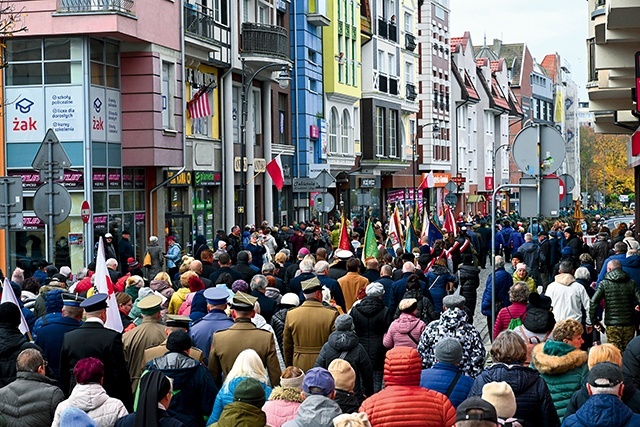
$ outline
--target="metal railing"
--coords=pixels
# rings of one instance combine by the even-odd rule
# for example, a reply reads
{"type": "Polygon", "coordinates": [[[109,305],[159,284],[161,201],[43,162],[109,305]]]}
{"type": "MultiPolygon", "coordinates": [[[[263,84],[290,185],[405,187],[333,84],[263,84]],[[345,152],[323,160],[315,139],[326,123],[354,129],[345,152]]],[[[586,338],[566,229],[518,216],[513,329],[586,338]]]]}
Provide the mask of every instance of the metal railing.
{"type": "Polygon", "coordinates": [[[405,48],[408,50],[413,52],[416,48],[417,47],[416,40],[415,36],[412,34],[407,32],[406,34],[405,32],[405,48]]]}
{"type": "Polygon", "coordinates": [[[247,54],[262,55],[270,57],[278,57],[286,59],[290,59],[290,48],[287,31],[285,28],[279,26],[255,23],[245,23],[242,24],[242,53],[247,54]]]}
{"type": "Polygon", "coordinates": [[[185,32],[200,37],[211,40],[223,42],[228,42],[228,40],[219,40],[221,35],[216,33],[216,28],[220,28],[225,32],[229,30],[223,25],[226,21],[226,17],[218,17],[219,23],[216,19],[215,11],[211,9],[198,4],[185,4],[184,7],[185,32]]]}
{"type": "Polygon", "coordinates": [[[58,0],[58,12],[94,12],[98,13],[111,12],[116,12],[133,13],[134,0],[58,0]]]}

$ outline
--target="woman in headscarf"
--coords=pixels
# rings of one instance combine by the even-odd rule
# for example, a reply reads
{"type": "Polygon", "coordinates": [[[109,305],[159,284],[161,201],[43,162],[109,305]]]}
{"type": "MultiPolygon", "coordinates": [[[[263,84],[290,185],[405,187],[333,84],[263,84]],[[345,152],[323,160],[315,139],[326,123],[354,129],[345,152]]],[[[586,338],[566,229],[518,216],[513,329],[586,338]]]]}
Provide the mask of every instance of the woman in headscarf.
{"type": "Polygon", "coordinates": [[[138,404],[136,412],[119,419],[115,422],[115,427],[184,427],[183,423],[175,419],[170,417],[166,410],[169,406],[173,393],[171,381],[161,371],[151,371],[140,379],[139,397],[138,404]]]}

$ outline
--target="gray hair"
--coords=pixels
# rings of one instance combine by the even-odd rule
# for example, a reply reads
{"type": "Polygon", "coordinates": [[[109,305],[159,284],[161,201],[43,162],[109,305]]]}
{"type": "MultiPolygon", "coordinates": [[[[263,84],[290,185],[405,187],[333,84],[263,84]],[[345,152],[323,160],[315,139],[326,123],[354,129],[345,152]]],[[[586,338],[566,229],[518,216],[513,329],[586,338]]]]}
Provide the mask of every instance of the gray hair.
{"type": "Polygon", "coordinates": [[[18,372],[37,372],[38,368],[44,364],[44,360],[42,355],[40,351],[32,348],[24,349],[17,357],[16,362],[16,368],[18,372]]]}
{"type": "Polygon", "coordinates": [[[571,273],[573,270],[573,265],[571,261],[562,261],[559,266],[559,273],[571,273]]]}
{"type": "Polygon", "coordinates": [[[382,266],[380,270],[381,275],[387,276],[391,276],[393,271],[392,267],[390,265],[386,264],[382,266]]]}
{"type": "Polygon", "coordinates": [[[301,261],[299,265],[299,269],[303,272],[304,272],[308,273],[312,271],[314,267],[314,263],[310,260],[304,259],[306,260],[301,261]]]}
{"type": "Polygon", "coordinates": [[[322,260],[322,261],[317,262],[314,268],[314,270],[317,275],[321,275],[325,273],[325,272],[329,267],[329,263],[326,261],[322,260]]]}
{"type": "Polygon", "coordinates": [[[263,275],[259,274],[254,276],[251,280],[250,286],[252,291],[257,291],[265,289],[268,285],[268,283],[267,278],[263,275]]]}
{"type": "Polygon", "coordinates": [[[412,262],[408,261],[404,263],[402,267],[402,272],[404,273],[411,272],[409,273],[414,273],[415,271],[415,266],[412,262]]]}
{"type": "Polygon", "coordinates": [[[273,263],[269,262],[265,262],[262,267],[262,273],[273,273],[275,270],[275,266],[273,263]]]}
{"type": "Polygon", "coordinates": [[[156,236],[150,236],[149,241],[151,243],[158,243],[158,237],[156,236]]]}
{"type": "Polygon", "coordinates": [[[114,267],[114,268],[118,266],[118,261],[114,258],[110,258],[106,260],[106,266],[109,267],[114,267]]]}
{"type": "Polygon", "coordinates": [[[526,233],[525,232],[524,239],[527,242],[531,242],[533,241],[533,237],[532,233],[526,233]]]}
{"type": "Polygon", "coordinates": [[[618,396],[619,394],[619,390],[623,382],[612,387],[590,387],[591,394],[594,395],[606,395],[606,394],[618,396]]]}
{"type": "Polygon", "coordinates": [[[577,280],[590,280],[591,276],[590,272],[589,271],[586,267],[579,267],[575,272],[573,277],[577,280]]]}
{"type": "Polygon", "coordinates": [[[503,257],[499,255],[498,255],[496,256],[495,257],[495,268],[497,269],[502,268],[505,266],[505,262],[503,257]]]}
{"type": "Polygon", "coordinates": [[[529,297],[530,292],[528,286],[525,282],[521,281],[517,281],[511,287],[508,292],[510,301],[513,302],[527,302],[529,297]]]}

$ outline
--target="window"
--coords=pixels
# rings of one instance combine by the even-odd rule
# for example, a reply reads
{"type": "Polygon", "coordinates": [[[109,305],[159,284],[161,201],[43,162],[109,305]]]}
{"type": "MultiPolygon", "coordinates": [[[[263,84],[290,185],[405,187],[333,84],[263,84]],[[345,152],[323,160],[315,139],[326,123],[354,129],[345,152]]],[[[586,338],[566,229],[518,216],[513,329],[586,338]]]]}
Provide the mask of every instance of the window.
{"type": "Polygon", "coordinates": [[[413,84],[414,80],[413,65],[414,64],[410,62],[406,62],[405,65],[405,80],[406,84],[413,84]]]}
{"type": "Polygon", "coordinates": [[[334,106],[331,110],[331,119],[329,125],[329,152],[333,153],[337,153],[337,148],[338,128],[340,121],[337,110],[334,106]]]}
{"type": "Polygon", "coordinates": [[[388,53],[388,76],[393,77],[397,76],[396,62],[395,58],[395,54],[391,53],[388,53]]]}
{"type": "Polygon", "coordinates": [[[278,96],[278,103],[279,115],[278,119],[279,133],[279,144],[287,144],[287,124],[288,100],[286,94],[280,93],[278,96]]]}
{"type": "Polygon", "coordinates": [[[380,73],[386,73],[386,56],[384,51],[380,50],[378,50],[378,61],[377,68],[380,73]]]}
{"type": "Polygon", "coordinates": [[[274,13],[275,9],[273,4],[269,1],[259,0],[257,4],[257,14],[258,12],[257,21],[258,23],[267,24],[272,24],[274,13]]]}
{"type": "Polygon", "coordinates": [[[316,53],[314,50],[310,49],[308,49],[308,59],[312,64],[316,64],[316,53]]]}
{"type": "Polygon", "coordinates": [[[493,114],[490,112],[485,112],[485,133],[489,134],[493,134],[495,125],[494,120],[493,114]]]}
{"type": "Polygon", "coordinates": [[[172,84],[173,80],[173,70],[174,64],[166,61],[162,61],[162,86],[161,90],[162,106],[162,121],[163,129],[173,129],[173,88],[172,84]]]}
{"type": "Polygon", "coordinates": [[[380,107],[376,107],[376,156],[380,157],[384,155],[384,117],[385,110],[380,107]]]}
{"type": "Polygon", "coordinates": [[[406,33],[412,33],[414,32],[413,27],[413,16],[412,14],[408,12],[404,12],[404,29],[406,33]]]}
{"type": "Polygon", "coordinates": [[[388,148],[389,157],[397,157],[397,149],[398,151],[397,142],[397,122],[398,114],[397,110],[389,109],[389,120],[388,124],[389,130],[389,139],[388,137],[389,145],[389,150],[388,148]]]}
{"type": "Polygon", "coordinates": [[[262,115],[261,94],[260,90],[254,88],[253,92],[252,115],[253,132],[257,135],[262,134],[262,115]]]}
{"type": "Polygon", "coordinates": [[[349,146],[349,137],[351,129],[350,117],[347,108],[343,112],[342,120],[341,133],[341,153],[346,155],[350,153],[349,146]]]}
{"type": "Polygon", "coordinates": [[[318,87],[317,80],[309,78],[309,91],[313,93],[318,93],[318,87]]]}
{"type": "MultiPolygon", "coordinates": [[[[212,116],[210,116],[194,119],[191,120],[191,135],[197,135],[201,136],[210,137],[211,135],[211,120],[213,115],[215,115],[213,108],[212,100],[213,96],[213,92],[210,92],[208,98],[210,109],[211,107],[212,116]]],[[[198,91],[200,87],[196,88],[195,85],[191,85],[191,100],[193,97],[198,91]]]]}

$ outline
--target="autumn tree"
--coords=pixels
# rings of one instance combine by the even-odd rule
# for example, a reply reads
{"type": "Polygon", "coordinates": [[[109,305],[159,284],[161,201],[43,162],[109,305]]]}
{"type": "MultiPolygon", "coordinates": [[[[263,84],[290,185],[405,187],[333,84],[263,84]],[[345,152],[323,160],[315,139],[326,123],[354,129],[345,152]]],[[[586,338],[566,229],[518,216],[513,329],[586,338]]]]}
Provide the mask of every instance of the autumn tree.
{"type": "MultiPolygon", "coordinates": [[[[0,39],[4,40],[16,34],[28,30],[23,20],[25,15],[24,10],[24,6],[19,6],[20,2],[12,1],[0,1],[0,39]]],[[[3,68],[7,65],[4,60],[4,52],[1,59],[0,57],[0,67],[3,68]]],[[[1,43],[2,49],[4,51],[5,45],[1,43]]]]}
{"type": "Polygon", "coordinates": [[[629,135],[597,134],[591,127],[583,126],[580,131],[580,142],[581,180],[583,189],[592,195],[597,190],[606,195],[607,201],[621,194],[630,194],[634,192],[634,179],[633,170],[627,166],[627,147],[629,140],[629,135]]]}

